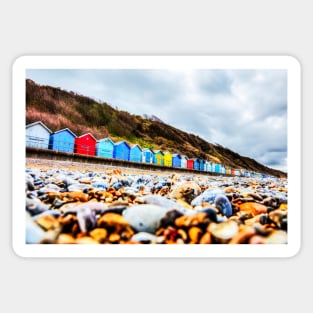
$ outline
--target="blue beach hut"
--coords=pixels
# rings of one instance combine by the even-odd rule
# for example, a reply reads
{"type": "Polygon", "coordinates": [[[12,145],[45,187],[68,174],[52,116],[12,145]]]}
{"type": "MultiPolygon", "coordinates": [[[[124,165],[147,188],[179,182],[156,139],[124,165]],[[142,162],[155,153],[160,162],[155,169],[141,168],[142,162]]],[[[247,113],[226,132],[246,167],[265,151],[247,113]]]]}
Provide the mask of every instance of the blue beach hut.
{"type": "Polygon", "coordinates": [[[182,157],[181,158],[180,154],[172,154],[172,166],[175,167],[179,167],[179,168],[181,167],[181,163],[182,157]]]}
{"type": "Polygon", "coordinates": [[[221,173],[221,164],[215,164],[215,172],[217,173],[221,173]]]}
{"type": "Polygon", "coordinates": [[[142,162],[147,163],[153,163],[153,152],[152,150],[148,148],[144,148],[142,151],[142,162]]]}
{"type": "Polygon", "coordinates": [[[97,141],[96,146],[96,155],[99,156],[107,158],[113,158],[114,142],[108,137],[107,137],[97,141]]]}
{"type": "Polygon", "coordinates": [[[194,170],[200,170],[200,160],[197,158],[193,158],[194,164],[194,168],[193,166],[194,170]]]}
{"type": "Polygon", "coordinates": [[[75,138],[77,137],[69,128],[65,128],[63,129],[55,132],[50,135],[49,143],[49,147],[51,150],[62,151],[72,153],[74,152],[75,138]]]}
{"type": "Polygon", "coordinates": [[[117,159],[126,160],[128,161],[129,160],[130,150],[130,146],[125,141],[121,141],[114,144],[113,157],[113,158],[117,159]]]}
{"type": "Polygon", "coordinates": [[[131,146],[130,150],[129,159],[130,161],[137,162],[142,162],[142,151],[141,147],[137,144],[136,144],[132,146],[131,146]]]}
{"type": "Polygon", "coordinates": [[[200,171],[204,171],[205,169],[205,160],[201,159],[199,161],[199,169],[200,171]]]}

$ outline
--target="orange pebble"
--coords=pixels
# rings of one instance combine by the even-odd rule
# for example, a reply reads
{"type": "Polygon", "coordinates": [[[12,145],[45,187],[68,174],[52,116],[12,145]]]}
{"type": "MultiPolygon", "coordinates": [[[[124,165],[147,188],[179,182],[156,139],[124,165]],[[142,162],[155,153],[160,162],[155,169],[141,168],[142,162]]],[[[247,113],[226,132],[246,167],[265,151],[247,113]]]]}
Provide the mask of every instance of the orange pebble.
{"type": "Polygon", "coordinates": [[[255,216],[262,213],[267,213],[267,207],[264,205],[259,203],[253,202],[247,202],[239,205],[239,210],[242,212],[244,212],[252,214],[254,216],[255,216]]]}

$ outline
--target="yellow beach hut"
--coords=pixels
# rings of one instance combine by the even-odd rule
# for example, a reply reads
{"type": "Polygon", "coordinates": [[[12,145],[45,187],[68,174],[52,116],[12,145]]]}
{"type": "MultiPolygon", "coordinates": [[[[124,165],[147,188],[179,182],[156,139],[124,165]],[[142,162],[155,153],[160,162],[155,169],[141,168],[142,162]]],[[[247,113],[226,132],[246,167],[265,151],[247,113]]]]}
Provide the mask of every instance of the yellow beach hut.
{"type": "Polygon", "coordinates": [[[172,154],[170,152],[166,151],[164,153],[164,166],[167,166],[172,167],[172,154]]]}

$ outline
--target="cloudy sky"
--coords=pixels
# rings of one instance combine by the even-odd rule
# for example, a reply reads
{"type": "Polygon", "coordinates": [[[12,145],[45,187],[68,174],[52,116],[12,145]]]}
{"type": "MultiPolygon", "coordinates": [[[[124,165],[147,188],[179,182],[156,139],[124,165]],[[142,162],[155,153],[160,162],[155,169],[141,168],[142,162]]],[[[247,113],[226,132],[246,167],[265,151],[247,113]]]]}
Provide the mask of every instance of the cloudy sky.
{"type": "Polygon", "coordinates": [[[249,69],[237,70],[162,70],[158,69],[148,70],[130,69],[120,70],[116,69],[110,70],[75,70],[37,69],[27,71],[25,76],[42,85],[49,85],[90,97],[96,100],[105,102],[116,108],[138,115],[148,114],[157,116],[164,122],[185,131],[199,136],[208,142],[217,143],[234,151],[244,156],[250,157],[267,166],[287,172],[287,70],[270,69],[253,70],[249,69]]]}

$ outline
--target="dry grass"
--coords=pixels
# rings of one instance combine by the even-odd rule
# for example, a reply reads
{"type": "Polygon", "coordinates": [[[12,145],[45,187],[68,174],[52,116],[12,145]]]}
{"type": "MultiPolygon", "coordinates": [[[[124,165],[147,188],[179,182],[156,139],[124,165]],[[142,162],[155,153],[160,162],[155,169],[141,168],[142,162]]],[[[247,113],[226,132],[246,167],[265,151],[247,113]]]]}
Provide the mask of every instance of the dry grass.
{"type": "MultiPolygon", "coordinates": [[[[26,107],[26,124],[32,123],[38,121],[42,121],[49,126],[50,129],[54,132],[65,128],[69,128],[75,135],[80,136],[88,132],[92,134],[96,139],[101,139],[107,137],[109,134],[107,128],[103,126],[98,128],[86,127],[76,123],[69,121],[66,117],[61,114],[55,114],[44,112],[39,111],[33,107],[26,107]]],[[[76,112],[77,116],[79,114],[76,112]]]]}

